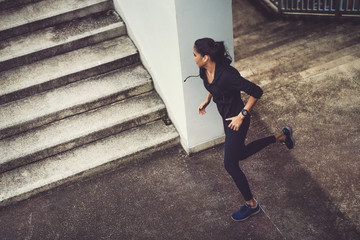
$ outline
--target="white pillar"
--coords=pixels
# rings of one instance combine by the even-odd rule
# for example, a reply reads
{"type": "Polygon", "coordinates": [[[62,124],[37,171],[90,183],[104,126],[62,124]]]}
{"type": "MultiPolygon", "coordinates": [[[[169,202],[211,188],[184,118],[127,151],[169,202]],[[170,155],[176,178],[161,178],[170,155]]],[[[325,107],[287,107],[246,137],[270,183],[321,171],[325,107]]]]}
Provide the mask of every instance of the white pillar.
{"type": "Polygon", "coordinates": [[[183,80],[189,75],[198,75],[198,69],[193,60],[192,48],[195,40],[199,38],[210,37],[220,41],[224,41],[231,55],[233,56],[233,40],[231,0],[114,0],[115,9],[125,21],[129,34],[140,51],[142,62],[152,76],[156,90],[162,98],[167,108],[169,116],[179,133],[183,147],[189,153],[202,150],[223,141],[223,128],[221,119],[213,102],[207,107],[207,114],[202,116],[197,114],[197,107],[204,99],[207,93],[200,78],[189,78],[185,84],[183,80]]]}

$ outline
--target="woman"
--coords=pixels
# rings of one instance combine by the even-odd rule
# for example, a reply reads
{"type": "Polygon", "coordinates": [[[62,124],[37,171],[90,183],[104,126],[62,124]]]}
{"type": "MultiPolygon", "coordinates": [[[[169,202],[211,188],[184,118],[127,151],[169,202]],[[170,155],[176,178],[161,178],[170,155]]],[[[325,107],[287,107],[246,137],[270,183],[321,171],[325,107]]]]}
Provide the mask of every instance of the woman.
{"type": "Polygon", "coordinates": [[[208,93],[205,99],[198,108],[198,113],[202,115],[206,113],[205,109],[209,105],[211,98],[217,105],[217,109],[222,117],[225,133],[225,147],[224,164],[226,171],[230,174],[245,200],[245,204],[236,212],[232,216],[233,220],[238,221],[242,221],[260,212],[260,206],[253,197],[246,177],[239,166],[239,161],[243,160],[271,144],[277,142],[285,143],[289,149],[293,148],[295,143],[292,133],[292,130],[288,125],[278,134],[257,140],[247,145],[244,143],[250,123],[250,112],[263,92],[261,88],[255,84],[243,78],[235,68],[230,65],[232,60],[225,48],[224,42],[216,42],[210,38],[196,39],[193,50],[194,59],[200,70],[200,76],[208,93]],[[241,98],[240,91],[243,91],[249,95],[249,99],[245,105],[241,98]]]}

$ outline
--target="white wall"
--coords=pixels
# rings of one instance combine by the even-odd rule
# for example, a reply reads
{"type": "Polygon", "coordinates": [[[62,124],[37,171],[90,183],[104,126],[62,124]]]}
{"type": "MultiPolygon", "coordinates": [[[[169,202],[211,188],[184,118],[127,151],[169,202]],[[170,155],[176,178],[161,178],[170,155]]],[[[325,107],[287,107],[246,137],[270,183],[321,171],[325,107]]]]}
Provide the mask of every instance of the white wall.
{"type": "Polygon", "coordinates": [[[198,151],[223,141],[223,129],[221,119],[218,114],[214,103],[210,104],[207,110],[207,114],[203,116],[197,115],[197,107],[204,100],[206,93],[200,78],[189,78],[185,84],[183,80],[189,75],[198,75],[198,69],[193,60],[192,50],[194,41],[199,38],[206,37],[211,37],[217,40],[225,41],[231,55],[233,56],[233,42],[232,21],[231,0],[114,0],[115,8],[125,22],[130,36],[138,48],[144,65],[152,76],[157,91],[166,105],[170,118],[180,134],[182,145],[188,153],[198,151]]]}

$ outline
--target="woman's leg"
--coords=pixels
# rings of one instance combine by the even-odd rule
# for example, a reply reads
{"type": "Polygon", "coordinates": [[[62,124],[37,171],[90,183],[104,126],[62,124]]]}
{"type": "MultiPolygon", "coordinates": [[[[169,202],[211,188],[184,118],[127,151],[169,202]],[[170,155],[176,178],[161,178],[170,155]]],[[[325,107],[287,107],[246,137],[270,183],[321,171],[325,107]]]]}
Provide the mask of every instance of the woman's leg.
{"type": "Polygon", "coordinates": [[[239,131],[234,131],[227,127],[228,123],[224,121],[224,127],[226,136],[225,141],[225,149],[224,164],[226,171],[230,174],[247,203],[232,215],[232,219],[236,221],[242,221],[260,212],[260,207],[253,197],[246,177],[239,166],[239,161],[245,159],[269,145],[277,141],[280,142],[284,141],[289,149],[293,148],[295,142],[292,136],[292,131],[290,127],[286,127],[287,132],[283,130],[281,133],[268,137],[257,140],[245,146],[245,139],[250,123],[250,118],[245,119],[240,127],[239,131]]]}
{"type": "Polygon", "coordinates": [[[246,145],[244,148],[243,154],[240,157],[239,155],[239,160],[243,160],[256,153],[260,151],[271,144],[275,143],[276,141],[276,137],[274,136],[267,136],[269,137],[262,138],[254,141],[246,145]]]}
{"type": "Polygon", "coordinates": [[[242,171],[239,166],[239,158],[244,154],[245,148],[244,144],[248,128],[250,123],[250,119],[246,119],[240,127],[239,131],[234,131],[227,127],[228,123],[224,121],[225,135],[226,133],[225,142],[225,146],[224,165],[226,170],[230,175],[233,179],[238,188],[246,201],[250,201],[253,197],[247,179],[245,175],[242,171]]]}
{"type": "Polygon", "coordinates": [[[275,135],[274,135],[259,139],[252,142],[246,145],[242,155],[240,156],[239,160],[243,160],[256,153],[260,151],[266,147],[276,142],[281,142],[285,141],[286,137],[284,134],[280,133],[275,135]]]}
{"type": "Polygon", "coordinates": [[[240,127],[239,131],[234,131],[227,127],[228,122],[224,122],[224,127],[226,136],[225,141],[225,148],[224,165],[226,170],[230,175],[233,179],[238,188],[242,194],[245,200],[251,205],[255,204],[247,179],[245,175],[239,166],[239,161],[245,159],[254,154],[258,152],[270,144],[274,143],[278,140],[278,136],[271,136],[260,139],[253,142],[245,146],[245,141],[247,133],[250,123],[250,118],[246,118],[240,127]]]}

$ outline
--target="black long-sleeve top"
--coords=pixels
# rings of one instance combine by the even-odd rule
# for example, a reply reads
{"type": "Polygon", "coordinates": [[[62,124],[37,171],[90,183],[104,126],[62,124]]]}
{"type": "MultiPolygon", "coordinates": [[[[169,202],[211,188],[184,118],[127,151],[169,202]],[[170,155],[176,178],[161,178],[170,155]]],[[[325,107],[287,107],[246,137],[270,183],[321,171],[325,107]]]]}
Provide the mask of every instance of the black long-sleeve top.
{"type": "Polygon", "coordinates": [[[207,90],[212,94],[213,100],[217,105],[218,110],[223,119],[224,120],[231,117],[237,116],[245,106],[243,101],[241,97],[240,91],[243,91],[249,95],[259,99],[263,93],[262,89],[258,86],[242,77],[236,69],[230,65],[226,65],[216,64],[214,79],[210,85],[207,79],[206,72],[206,68],[200,68],[200,76],[203,80],[204,85],[207,90]]]}

